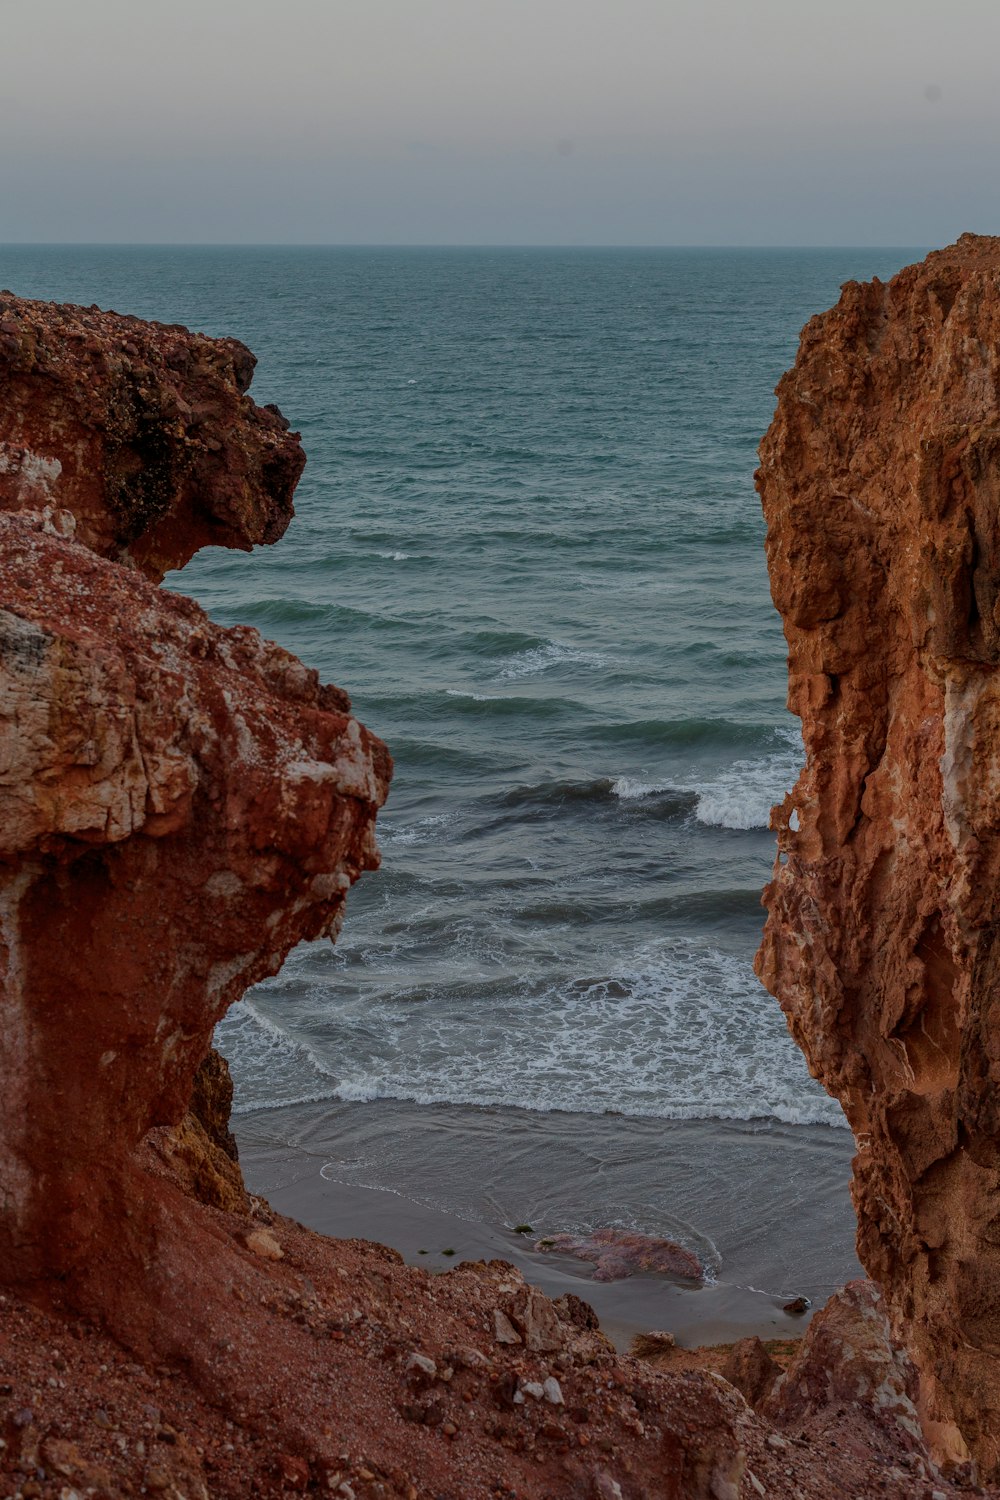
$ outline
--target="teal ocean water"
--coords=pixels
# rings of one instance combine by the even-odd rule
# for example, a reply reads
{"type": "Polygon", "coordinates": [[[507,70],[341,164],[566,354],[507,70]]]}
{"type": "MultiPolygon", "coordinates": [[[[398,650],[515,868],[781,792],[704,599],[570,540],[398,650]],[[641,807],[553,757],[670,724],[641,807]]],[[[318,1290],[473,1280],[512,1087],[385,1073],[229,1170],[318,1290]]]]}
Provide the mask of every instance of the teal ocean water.
{"type": "Polygon", "coordinates": [[[219,622],[254,624],[350,692],[359,716],[390,744],[398,768],[380,834],[384,865],[354,889],[339,945],[304,946],[219,1028],[237,1080],[237,1107],[257,1121],[298,1101],[342,1107],[386,1098],[431,1110],[476,1107],[509,1122],[559,1112],[630,1119],[756,1122],[754,1129],[843,1124],[839,1109],[814,1082],[750,965],[763,922],[759,899],[774,856],[767,811],[793,783],[801,757],[797,724],[785,710],[785,643],[767,591],[761,514],[752,484],[756,448],[805,318],[832,303],[843,280],[890,275],[919,251],[212,249],[7,249],[0,251],[0,282],[23,295],[83,301],[245,339],[259,357],[254,397],[277,402],[301,433],[309,458],[292,527],[280,546],[253,555],[204,552],[169,583],[197,597],[219,622]]]}

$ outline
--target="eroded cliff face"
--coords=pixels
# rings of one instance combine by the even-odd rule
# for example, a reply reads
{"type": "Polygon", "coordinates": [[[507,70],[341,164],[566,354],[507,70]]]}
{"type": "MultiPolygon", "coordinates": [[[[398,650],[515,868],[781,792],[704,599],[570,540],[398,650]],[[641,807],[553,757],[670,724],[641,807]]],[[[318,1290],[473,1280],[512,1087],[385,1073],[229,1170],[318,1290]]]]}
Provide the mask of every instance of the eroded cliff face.
{"type": "Polygon", "coordinates": [[[297,941],[336,933],[348,886],[378,859],[372,828],[391,774],[388,753],[351,715],[347,696],[252,630],[216,628],[193,602],[160,590],[153,581],[209,539],[242,547],[280,535],[290,517],[292,488],[305,460],[280,414],[259,410],[245,394],[254,359],[242,346],[97,312],[6,300],[0,302],[0,1033],[0,1274],[5,1282],[102,1308],[118,1298],[123,1277],[137,1290],[156,1238],[157,1188],[143,1176],[135,1151],[150,1128],[181,1122],[215,1022],[248,985],[275,971],[297,941]]]}
{"type": "Polygon", "coordinates": [[[972,1454],[983,1477],[1000,1474],[1000,374],[1000,239],[968,236],[883,284],[846,284],[838,306],[806,325],[795,365],[778,386],[778,409],[762,447],[758,484],[768,525],[767,560],[789,647],[789,705],[801,717],[807,760],[797,786],[776,814],[779,850],[757,969],[782,1006],[814,1073],[842,1103],[858,1144],[854,1183],[860,1259],[884,1289],[893,1324],[920,1370],[920,1415],[939,1455],[959,1462],[972,1454]]]}

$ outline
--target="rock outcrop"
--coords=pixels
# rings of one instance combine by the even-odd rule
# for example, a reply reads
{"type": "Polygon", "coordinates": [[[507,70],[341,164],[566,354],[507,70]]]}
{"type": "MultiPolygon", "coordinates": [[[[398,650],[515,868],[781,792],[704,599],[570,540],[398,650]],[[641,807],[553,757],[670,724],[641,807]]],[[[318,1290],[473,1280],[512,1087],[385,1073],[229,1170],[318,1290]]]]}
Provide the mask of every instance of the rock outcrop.
{"type": "Polygon", "coordinates": [[[275,407],[259,408],[246,394],[257,361],[250,351],[236,339],[216,339],[99,310],[22,300],[0,292],[0,509],[18,511],[52,508],[71,512],[75,538],[103,557],[134,564],[156,581],[169,569],[181,567],[202,545],[215,544],[244,549],[280,539],[292,515],[292,495],[306,460],[299,442],[275,407]]]}
{"type": "Polygon", "coordinates": [[[605,1228],[595,1230],[586,1235],[557,1234],[538,1241],[535,1247],[538,1251],[571,1256],[595,1264],[593,1276],[594,1281],[614,1281],[639,1273],[659,1274],[699,1282],[704,1279],[704,1267],[691,1251],[673,1241],[626,1230],[605,1228]]]}
{"type": "Polygon", "coordinates": [[[883,284],[847,284],[836,307],[805,326],[795,367],[780,381],[775,419],[762,445],[758,484],[768,525],[767,560],[789,647],[789,706],[801,717],[807,760],[797,785],[775,814],[780,843],[758,972],[779,1001],[813,1072],[841,1102],[858,1143],[854,1181],[860,1259],[884,1290],[893,1329],[911,1352],[919,1374],[918,1409],[937,1455],[958,1465],[971,1456],[983,1477],[1000,1476],[1000,472],[1000,240],[968,236],[883,284]]]}
{"type": "MultiPolygon", "coordinates": [[[[127,1285],[139,1321],[145,1270],[156,1259],[158,1191],[135,1157],[146,1132],[182,1120],[216,1021],[251,982],[275,972],[295,942],[335,933],[350,882],[378,862],[372,826],[391,774],[387,750],[352,717],[347,696],[250,629],[218,629],[193,602],[160,590],[153,581],[208,540],[244,547],[280,535],[291,514],[291,491],[305,459],[280,414],[259,410],[245,394],[254,359],[242,346],[101,313],[5,299],[0,304],[0,1063],[5,1099],[0,1118],[0,1273],[7,1285],[41,1289],[110,1317],[127,1285]]],[[[190,1163],[219,1149],[193,1118],[178,1151],[190,1163]]],[[[243,1190],[232,1170],[234,1203],[243,1190]]]]}

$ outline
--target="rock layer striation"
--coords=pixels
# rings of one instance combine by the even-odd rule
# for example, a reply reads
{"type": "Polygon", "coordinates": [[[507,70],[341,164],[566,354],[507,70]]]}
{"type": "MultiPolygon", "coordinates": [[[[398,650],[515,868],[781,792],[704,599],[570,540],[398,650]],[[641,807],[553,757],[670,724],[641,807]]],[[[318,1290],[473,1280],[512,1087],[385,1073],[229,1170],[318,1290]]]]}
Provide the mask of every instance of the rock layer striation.
{"type": "Polygon", "coordinates": [[[767,521],[769,575],[789,646],[789,706],[801,717],[807,763],[793,792],[775,812],[780,845],[757,970],[782,1005],[813,1072],[841,1102],[857,1141],[854,1182],[860,1259],[885,1292],[891,1322],[918,1366],[920,1417],[938,1455],[959,1464],[971,1456],[984,1477],[1000,1474],[1000,240],[968,236],[887,283],[847,284],[836,307],[806,324],[794,368],[779,383],[777,413],[762,445],[757,481],[767,521]]]}

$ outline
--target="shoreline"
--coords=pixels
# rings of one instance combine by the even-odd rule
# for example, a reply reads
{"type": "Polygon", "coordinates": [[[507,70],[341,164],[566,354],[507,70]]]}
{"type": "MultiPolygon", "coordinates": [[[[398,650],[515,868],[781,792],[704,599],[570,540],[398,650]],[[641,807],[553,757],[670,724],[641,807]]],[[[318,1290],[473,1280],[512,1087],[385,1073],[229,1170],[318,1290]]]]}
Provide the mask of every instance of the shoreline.
{"type": "MultiPolygon", "coordinates": [[[[380,1101],[373,1105],[305,1106],[237,1115],[233,1119],[247,1189],[266,1197],[276,1211],[332,1238],[364,1240],[390,1246],[409,1264],[442,1274],[466,1261],[506,1260],[553,1299],[569,1291],[591,1305],[618,1350],[626,1351],[636,1333],[670,1331],[681,1348],[726,1344],[755,1334],[763,1340],[799,1338],[816,1310],[844,1283],[863,1273],[853,1254],[853,1217],[831,1210],[829,1178],[845,1168],[848,1143],[817,1134],[823,1127],[786,1127],[770,1132],[741,1130],[723,1122],[657,1122],[656,1144],[671,1143],[675,1150],[658,1164],[663,1195],[671,1195],[696,1222],[711,1223],[720,1252],[717,1270],[700,1286],[642,1272],[613,1282],[594,1281],[592,1265],[570,1256],[535,1250],[536,1240],[563,1227],[551,1214],[528,1235],[513,1230],[518,1219],[499,1210],[496,1193],[486,1189],[475,1212],[467,1198],[461,1209],[419,1199],[450,1172],[446,1147],[457,1130],[492,1127],[497,1151],[511,1151],[510,1165],[493,1163],[498,1178],[519,1169],[518,1150],[510,1144],[522,1122],[482,1110],[469,1119],[469,1112],[380,1101]],[[359,1168],[351,1150],[375,1131],[388,1158],[417,1142],[426,1154],[425,1172],[373,1168],[364,1162],[366,1182],[344,1180],[359,1168]],[[813,1304],[804,1315],[786,1314],[783,1304],[802,1294],[813,1304]],[[677,1175],[697,1177],[702,1199],[692,1202],[690,1183],[677,1175]],[[758,1163],[762,1149],[770,1166],[763,1183],[758,1163]],[[791,1278],[784,1272],[790,1258],[800,1268],[791,1278]],[[804,1154],[806,1172],[789,1169],[804,1154]],[[715,1222],[729,1223],[723,1237],[715,1222]]],[[[628,1157],[637,1137],[655,1134],[648,1122],[606,1121],[620,1139],[620,1156],[628,1157]]],[[[593,1149],[594,1117],[572,1117],[554,1123],[565,1133],[575,1123],[593,1149]]],[[[517,1201],[538,1207],[546,1198],[527,1183],[517,1201]]],[[[661,1223],[648,1223],[648,1233],[669,1233],[661,1223]]],[[[600,1204],[592,1203],[595,1228],[601,1221],[600,1204]]],[[[541,1158],[550,1170],[558,1155],[541,1158]]],[[[844,1214],[851,1215],[844,1183],[844,1214]]]]}

